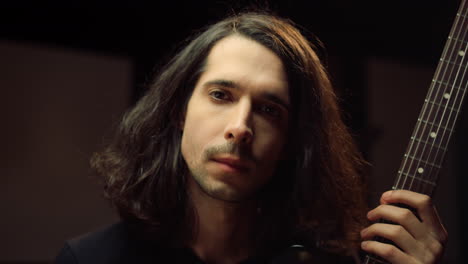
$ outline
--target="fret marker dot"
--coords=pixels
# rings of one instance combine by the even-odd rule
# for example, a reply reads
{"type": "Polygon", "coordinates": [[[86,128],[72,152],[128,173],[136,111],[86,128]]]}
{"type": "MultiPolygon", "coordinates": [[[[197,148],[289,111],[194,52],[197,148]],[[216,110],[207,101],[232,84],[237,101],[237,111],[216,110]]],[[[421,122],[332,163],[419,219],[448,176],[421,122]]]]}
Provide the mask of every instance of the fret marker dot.
{"type": "Polygon", "coordinates": [[[424,171],[425,170],[421,167],[419,168],[418,169],[418,173],[422,174],[424,171]]]}
{"type": "Polygon", "coordinates": [[[449,93],[445,93],[443,97],[446,99],[449,99],[450,98],[450,94],[449,93]]]}
{"type": "Polygon", "coordinates": [[[462,50],[461,49],[458,53],[458,55],[463,56],[465,55],[465,52],[462,50]]]}
{"type": "Polygon", "coordinates": [[[431,132],[430,135],[431,138],[434,138],[438,135],[434,132],[431,132]]]}

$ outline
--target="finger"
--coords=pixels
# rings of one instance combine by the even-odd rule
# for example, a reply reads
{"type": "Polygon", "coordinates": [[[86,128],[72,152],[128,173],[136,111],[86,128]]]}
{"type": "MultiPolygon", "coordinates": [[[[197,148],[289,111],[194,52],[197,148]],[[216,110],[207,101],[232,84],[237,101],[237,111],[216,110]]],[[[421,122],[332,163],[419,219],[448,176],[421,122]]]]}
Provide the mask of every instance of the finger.
{"type": "Polygon", "coordinates": [[[381,205],[374,209],[368,212],[367,216],[369,220],[374,221],[381,219],[384,219],[398,224],[404,227],[411,235],[417,239],[424,237],[426,234],[425,227],[413,213],[413,212],[408,209],[390,205],[381,205]]]}
{"type": "Polygon", "coordinates": [[[406,204],[416,209],[422,221],[429,229],[434,236],[439,240],[443,242],[447,240],[447,233],[441,222],[430,197],[426,195],[406,190],[395,190],[386,192],[382,195],[381,202],[385,204],[396,203],[401,203],[406,204]]]}
{"type": "Polygon", "coordinates": [[[377,236],[385,238],[392,241],[405,252],[412,252],[419,251],[417,247],[417,242],[413,236],[403,227],[399,225],[376,223],[366,228],[361,231],[361,236],[363,240],[369,240],[377,236]]]}
{"type": "Polygon", "coordinates": [[[429,196],[422,194],[406,190],[395,190],[393,191],[389,191],[384,193],[381,198],[381,202],[384,204],[394,204],[401,203],[409,206],[417,210],[419,216],[423,222],[427,222],[431,225],[437,217],[434,213],[434,209],[433,207],[431,198],[429,196]]]}
{"type": "Polygon", "coordinates": [[[403,263],[408,264],[415,263],[414,259],[410,256],[404,253],[393,245],[379,242],[375,241],[363,241],[361,244],[361,248],[369,253],[379,256],[383,258],[389,262],[395,264],[403,263]]]}

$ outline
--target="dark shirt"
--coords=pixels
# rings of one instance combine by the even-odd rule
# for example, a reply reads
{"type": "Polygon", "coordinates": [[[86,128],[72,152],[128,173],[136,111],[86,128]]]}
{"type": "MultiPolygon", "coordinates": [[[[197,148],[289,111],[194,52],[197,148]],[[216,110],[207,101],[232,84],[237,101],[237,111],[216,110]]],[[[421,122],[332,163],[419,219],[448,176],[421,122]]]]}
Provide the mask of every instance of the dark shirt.
{"type": "MultiPolygon", "coordinates": [[[[162,245],[155,246],[155,245],[131,235],[124,223],[120,222],[102,229],[67,241],[59,253],[55,260],[54,264],[143,264],[150,263],[154,264],[161,263],[184,263],[203,264],[204,262],[188,248],[173,248],[162,245]]],[[[295,245],[287,248],[275,256],[267,257],[251,257],[240,264],[279,264],[286,263],[290,264],[297,263],[326,263],[349,264],[355,263],[351,258],[339,256],[321,251],[306,249],[303,247],[295,245]],[[300,259],[304,252],[312,257],[313,261],[301,262],[300,259]]]]}

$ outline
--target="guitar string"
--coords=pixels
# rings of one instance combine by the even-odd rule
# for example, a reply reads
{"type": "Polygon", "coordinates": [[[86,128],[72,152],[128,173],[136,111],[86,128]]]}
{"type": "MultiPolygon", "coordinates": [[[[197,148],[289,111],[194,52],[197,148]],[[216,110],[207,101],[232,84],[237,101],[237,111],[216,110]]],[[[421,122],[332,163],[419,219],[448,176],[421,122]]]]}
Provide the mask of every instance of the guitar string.
{"type": "MultiPolygon", "coordinates": [[[[443,140],[446,136],[447,137],[444,142],[448,145],[454,130],[458,116],[461,111],[461,109],[466,92],[466,88],[464,84],[466,83],[466,76],[467,66],[465,66],[467,53],[468,45],[458,41],[460,47],[454,50],[456,58],[458,58],[454,60],[460,59],[458,63],[458,69],[456,73],[455,79],[456,80],[452,82],[451,95],[454,89],[456,90],[456,94],[454,102],[458,104],[454,109],[458,110],[454,113],[454,111],[449,111],[447,120],[447,124],[442,126],[451,130],[444,130],[442,136],[443,140]],[[459,55],[461,50],[463,53],[463,55],[459,55]],[[463,45],[465,45],[464,50],[463,45]]],[[[460,39],[459,35],[457,38],[465,41],[467,39],[466,35],[468,30],[463,30],[463,26],[468,25],[468,10],[464,5],[465,9],[460,12],[463,23],[460,31],[463,31],[463,35],[460,39]]],[[[445,152],[441,152],[439,160],[443,160],[445,152]]],[[[439,154],[437,149],[435,156],[435,160],[439,154]]],[[[441,129],[443,120],[441,120],[439,126],[441,129]]]]}
{"type": "MultiPolygon", "coordinates": [[[[426,95],[425,107],[418,118],[418,128],[415,132],[413,136],[413,140],[419,140],[416,144],[415,148],[408,151],[407,155],[410,155],[414,157],[418,157],[417,153],[421,147],[423,150],[421,153],[424,153],[424,146],[422,148],[423,142],[429,142],[425,139],[423,137],[427,130],[431,131],[430,130],[428,122],[422,122],[427,121],[425,117],[426,115],[430,117],[433,111],[434,105],[435,104],[431,104],[426,100],[430,101],[435,93],[437,97],[437,93],[441,88],[439,83],[432,81],[431,86],[431,90],[427,97],[426,95]],[[429,108],[429,111],[426,110],[429,108]]],[[[415,177],[417,177],[417,170],[421,164],[421,158],[417,160],[412,159],[410,164],[407,170],[405,181],[403,183],[403,188],[407,189],[411,189],[415,177]],[[406,186],[407,180],[410,174],[414,177],[410,181],[409,186],[406,186]],[[415,166],[412,166],[414,162],[415,166]]],[[[440,78],[441,70],[442,66],[439,65],[433,80],[436,80],[440,78]]],[[[450,46],[447,42],[445,49],[442,59],[446,58],[448,53],[450,53],[450,46]]],[[[445,67],[442,76],[445,76],[445,67]]],[[[455,28],[457,23],[455,23],[452,29],[455,28]]],[[[413,191],[419,191],[418,189],[413,191]]]]}
{"type": "MultiPolygon", "coordinates": [[[[462,91],[462,96],[460,100],[460,105],[461,105],[464,99],[465,94],[466,95],[468,81],[465,79],[465,75],[467,72],[468,68],[468,64],[466,65],[464,65],[464,71],[461,83],[460,84],[466,83],[465,84],[465,86],[463,86],[462,91]]],[[[464,52],[465,56],[463,56],[463,61],[465,58],[467,53],[468,45],[467,37],[465,35],[464,39],[465,43],[465,48],[464,52]]],[[[466,9],[465,10],[464,15],[465,21],[468,25],[468,6],[465,6],[466,9]]],[[[460,114],[460,111],[456,113],[455,121],[457,119],[459,114],[460,114]]],[[[465,31],[465,34],[468,33],[468,31],[465,31]]],[[[454,126],[452,126],[452,131],[454,128],[454,126]]]]}
{"type": "MultiPolygon", "coordinates": [[[[433,83],[430,90],[429,95],[427,99],[433,102],[437,102],[437,92],[440,91],[441,84],[437,85],[437,83],[433,83]],[[433,100],[432,98],[435,90],[435,97],[433,100]],[[439,89],[435,89],[436,86],[439,86],[439,89]]],[[[443,97],[449,87],[451,91],[449,94],[452,95],[455,88],[456,82],[458,78],[460,69],[458,69],[455,78],[454,83],[451,87],[446,85],[444,88],[444,92],[438,96],[441,96],[441,103],[444,97],[443,97]]],[[[453,57],[453,53],[458,49],[451,45],[447,45],[448,48],[444,49],[444,56],[441,57],[444,58],[448,55],[446,51],[451,49],[450,53],[450,57],[453,57]]],[[[422,136],[429,125],[430,129],[427,131],[432,131],[435,124],[434,123],[430,124],[427,122],[423,125],[422,136]]],[[[424,113],[426,112],[429,101],[424,104],[423,110],[421,114],[421,118],[424,119],[424,113]]],[[[436,135],[438,135],[443,120],[440,120],[439,125],[436,129],[436,135]]],[[[415,136],[416,138],[421,125],[419,121],[417,127],[414,137],[415,136]]],[[[458,26],[457,20],[453,27],[456,30],[451,30],[455,32],[462,30],[457,30],[458,26]]],[[[416,170],[420,167],[421,160],[417,160],[417,166],[413,169],[416,170]]],[[[436,72],[435,80],[437,80],[440,73],[440,67],[436,72]]],[[[431,104],[429,115],[430,117],[435,104],[431,104]]],[[[369,261],[375,262],[368,256],[365,261],[365,263],[369,263],[369,261]]],[[[442,114],[442,119],[444,116],[448,106],[446,105],[442,114]]],[[[410,184],[409,188],[411,189],[415,178],[413,177],[410,184]]],[[[453,67],[452,67],[449,74],[449,79],[453,74],[453,67]]],[[[444,69],[442,80],[444,80],[447,69],[444,69]]],[[[425,143],[423,147],[422,153],[424,153],[427,145],[425,143]]],[[[455,102],[457,98],[458,98],[459,90],[456,91],[455,102]]],[[[411,153],[412,145],[411,144],[407,153],[411,153]]],[[[419,147],[420,143],[418,142],[416,145],[416,152],[419,147]]],[[[446,130],[445,129],[441,137],[442,139],[445,135],[446,130]]],[[[440,112],[440,109],[435,109],[436,114],[440,112]]],[[[403,185],[404,186],[408,177],[406,176],[403,185]]],[[[432,152],[432,148],[430,148],[429,157],[431,152],[432,152]]],[[[401,175],[400,173],[398,181],[400,180],[401,175]]],[[[459,33],[457,33],[457,38],[459,38],[459,33]]],[[[464,55],[461,60],[464,61],[464,55]]],[[[429,140],[425,140],[425,142],[430,142],[429,140]]],[[[446,101],[448,102],[452,96],[446,101]]],[[[449,35],[454,36],[454,33],[449,35]]],[[[449,118],[450,118],[451,113],[450,111],[449,118]]],[[[446,121],[448,122],[451,120],[449,119],[446,121]]],[[[427,137],[430,135],[428,134],[425,136],[427,137]]],[[[419,183],[420,186],[423,183],[419,183]]],[[[463,81],[464,73],[462,79],[463,81]]],[[[443,105],[442,103],[438,105],[443,105]]],[[[410,175],[409,172],[407,175],[410,175]]],[[[454,124],[453,122],[452,128],[454,124]]],[[[414,142],[414,138],[412,142],[414,142]]],[[[436,153],[438,153],[438,149],[436,153]]],[[[413,158],[411,162],[413,162],[413,158]]],[[[465,50],[466,53],[466,47],[465,50]]],[[[443,141],[440,142],[443,143],[443,141]]],[[[410,167],[411,170],[411,164],[410,167]]],[[[431,169],[432,172],[432,166],[431,169]]]]}
{"type": "MultiPolygon", "coordinates": [[[[459,111],[460,109],[462,104],[466,93],[466,69],[467,65],[463,66],[464,63],[466,63],[466,55],[468,46],[465,43],[465,47],[463,51],[463,46],[458,50],[464,52],[463,56],[462,56],[458,54],[457,58],[461,58],[459,63],[460,67],[459,71],[457,73],[457,77],[461,74],[461,78],[456,79],[460,79],[459,86],[458,84],[459,89],[458,90],[456,86],[457,82],[454,83],[454,88],[452,89],[457,89],[457,96],[455,100],[459,100],[459,111]],[[462,69],[462,73],[460,74],[460,69],[462,69]],[[460,96],[458,95],[461,94],[460,96]]],[[[450,120],[454,121],[449,125],[447,125],[447,127],[451,126],[451,130],[454,131],[455,123],[457,120],[457,119],[460,112],[461,111],[455,112],[453,118],[451,115],[454,113],[450,112],[449,120],[450,120]]],[[[467,15],[465,11],[464,17],[465,26],[468,22],[467,15]]],[[[448,134],[447,145],[450,141],[450,137],[452,136],[452,132],[448,134]]],[[[466,40],[466,34],[467,32],[465,30],[464,37],[460,40],[466,40]]]]}
{"type": "MultiPolygon", "coordinates": [[[[433,124],[437,138],[432,140],[434,141],[438,140],[440,142],[436,145],[442,146],[443,151],[439,148],[433,151],[430,147],[428,154],[426,154],[429,161],[434,164],[442,164],[453,130],[449,127],[454,127],[457,118],[454,119],[453,110],[459,111],[463,100],[458,100],[464,96],[462,91],[456,88],[457,83],[463,83],[464,77],[464,72],[460,73],[461,67],[453,66],[457,64],[463,65],[465,58],[459,55],[459,51],[463,50],[463,46],[457,41],[452,40],[452,47],[451,58],[447,61],[451,63],[451,70],[449,76],[443,78],[446,84],[445,92],[440,94],[438,99],[433,101],[440,106],[446,106],[441,114],[441,110],[436,113],[440,116],[435,116],[435,120],[439,120],[439,124],[433,124]],[[450,94],[448,98],[442,97],[446,94],[450,94]],[[449,105],[454,106],[450,109],[449,105]]],[[[463,26],[468,22],[462,18],[459,19],[464,22],[458,30],[458,34],[453,35],[454,38],[463,40],[466,36],[466,31],[463,31],[463,26]],[[465,32],[461,37],[460,32],[465,32]]],[[[427,177],[434,183],[437,179],[438,173],[436,168],[429,167],[427,177]]]]}
{"type": "MultiPolygon", "coordinates": [[[[432,103],[431,110],[428,117],[431,120],[436,119],[433,121],[440,120],[439,124],[431,123],[432,124],[427,123],[426,127],[429,127],[424,136],[426,138],[425,142],[431,142],[435,145],[440,146],[449,141],[444,141],[446,132],[445,129],[441,134],[442,123],[445,119],[449,123],[452,111],[449,111],[448,118],[445,118],[448,108],[448,100],[453,97],[454,91],[456,89],[455,103],[458,97],[459,90],[454,88],[459,77],[460,67],[451,66],[449,70],[448,77],[446,77],[447,71],[444,72],[441,80],[448,80],[445,85],[441,84],[438,87],[444,87],[442,93],[442,89],[436,89],[435,98],[429,98],[428,100],[438,104],[437,105],[432,103]],[[444,97],[443,96],[448,90],[450,90],[449,94],[450,96],[445,104],[443,101],[444,97]],[[437,102],[437,97],[440,96],[440,102],[437,102]],[[435,133],[435,137],[432,137],[431,133],[435,133]],[[434,114],[431,113],[435,107],[434,114]],[[454,83],[451,87],[449,83],[454,83]],[[454,68],[456,72],[454,77],[454,68]]],[[[417,165],[414,169],[415,176],[419,173],[421,177],[425,176],[429,181],[433,182],[435,181],[432,177],[432,171],[436,168],[432,165],[438,165],[437,158],[438,150],[436,151],[436,155],[432,161],[431,160],[432,148],[428,148],[430,153],[426,153],[427,144],[423,144],[421,155],[427,154],[427,156],[418,160],[417,165]],[[426,161],[427,169],[425,165],[421,166],[422,160],[426,161]],[[420,167],[422,170],[418,171],[420,167]],[[431,165],[427,164],[428,161],[431,165]]],[[[449,63],[452,59],[454,64],[458,58],[458,47],[459,42],[449,42],[448,46],[450,50],[450,54],[448,59],[449,63]]],[[[464,18],[459,15],[457,15],[456,23],[454,25],[454,32],[453,37],[460,39],[460,33],[462,33],[464,18]],[[462,21],[460,26],[460,20],[462,21]]],[[[411,189],[415,178],[413,176],[409,188],[411,189]]],[[[425,192],[429,194],[430,190],[428,185],[425,192]]],[[[461,7],[458,14],[463,13],[461,7]]],[[[462,40],[465,37],[463,33],[462,40]]],[[[446,57],[444,61],[448,61],[446,57]]],[[[443,126],[447,128],[449,125],[443,126]]],[[[464,58],[462,55],[462,62],[464,58]]]]}
{"type": "MultiPolygon", "coordinates": [[[[410,171],[415,160],[410,158],[410,154],[414,151],[416,153],[421,143],[416,141],[417,137],[422,129],[421,135],[425,131],[426,125],[421,122],[417,122],[417,124],[412,136],[410,143],[405,153],[404,161],[399,172],[400,174],[398,178],[397,182],[395,186],[396,189],[406,189],[405,186],[410,174],[410,171]],[[402,182],[401,186],[398,185],[402,182]]],[[[435,90],[436,83],[432,82],[427,97],[431,97],[433,93],[436,89],[435,90]]],[[[424,102],[420,117],[423,117],[426,112],[429,104],[424,102]]],[[[448,48],[447,44],[444,49],[442,58],[446,55],[448,48]]],[[[435,76],[438,76],[440,73],[440,64],[436,70],[435,76]]],[[[453,32],[453,26],[452,29],[453,32]]]]}
{"type": "MultiPolygon", "coordinates": [[[[465,55],[461,56],[458,52],[462,51],[466,53],[466,45],[464,51],[463,48],[463,43],[458,40],[465,40],[467,31],[463,30],[466,26],[468,22],[466,18],[467,13],[465,1],[460,8],[457,18],[462,21],[457,34],[451,36],[457,39],[457,41],[452,39],[452,43],[456,44],[452,46],[453,48],[449,62],[452,62],[451,72],[448,79],[446,87],[450,87],[449,97],[446,102],[446,105],[439,122],[436,134],[440,141],[439,145],[443,146],[443,150],[437,149],[433,157],[433,163],[440,164],[444,161],[444,157],[450,142],[450,137],[452,136],[457,119],[459,113],[463,102],[464,94],[465,94],[463,84],[465,78],[466,68],[464,71],[462,66],[465,61],[465,55]],[[454,107],[449,112],[447,118],[444,118],[448,109],[448,103],[452,98],[454,107]],[[452,115],[454,110],[457,110],[454,118],[452,115]],[[453,74],[454,68],[456,70],[455,77],[453,74]],[[455,87],[460,83],[459,88],[455,87]],[[445,120],[445,124],[441,123],[445,120]],[[462,74],[459,73],[462,69],[462,74]],[[439,132],[442,128],[442,133],[439,132]]],[[[428,175],[432,178],[431,181],[434,182],[437,180],[438,174],[437,172],[433,173],[433,168],[431,168],[428,175]]],[[[440,101],[439,105],[444,105],[444,97],[440,97],[440,101]]],[[[428,158],[431,158],[432,150],[431,148],[428,158]]]]}
{"type": "MultiPolygon", "coordinates": [[[[413,150],[416,149],[415,154],[421,142],[416,142],[417,135],[421,129],[421,122],[417,122],[416,128],[415,128],[409,145],[406,150],[404,160],[400,168],[398,178],[394,186],[394,189],[405,189],[406,182],[410,174],[410,171],[412,167],[414,160],[409,157],[413,150]],[[407,168],[408,162],[409,164],[407,168]],[[402,183],[400,187],[401,181],[402,183]]],[[[430,89],[429,89],[427,97],[431,97],[432,93],[435,91],[434,87],[436,83],[431,83],[430,89]]],[[[429,104],[424,103],[420,115],[421,118],[424,114],[427,110],[429,104]]],[[[440,72],[440,64],[436,70],[436,77],[440,72]]],[[[447,51],[447,45],[446,45],[443,52],[443,58],[447,51]]],[[[425,124],[422,129],[424,131],[425,129],[425,124]]],[[[452,29],[453,31],[453,26],[452,29]]]]}
{"type": "MultiPolygon", "coordinates": [[[[398,189],[398,185],[401,179],[402,173],[408,158],[406,157],[403,164],[398,176],[398,178],[395,185],[393,186],[398,189]]],[[[371,256],[367,255],[366,256],[364,263],[366,264],[373,263],[378,263],[371,256]]],[[[435,84],[432,84],[428,94],[432,94],[434,90],[435,84]]],[[[417,134],[418,129],[419,131],[420,126],[419,121],[416,129],[414,135],[415,137],[417,134]]],[[[412,147],[414,140],[415,139],[412,139],[410,145],[408,149],[408,154],[412,147]]],[[[444,55],[441,57],[445,57],[447,52],[448,48],[445,48],[443,52],[444,55]]],[[[424,104],[422,113],[424,113],[427,108],[427,104],[424,104]]],[[[437,76],[440,74],[440,70],[439,66],[437,70],[435,76],[437,76]]],[[[462,4],[463,6],[466,2],[467,1],[463,0],[462,4]]],[[[455,27],[455,23],[453,27],[452,26],[452,31],[455,31],[454,29],[455,27]]],[[[452,32],[451,32],[449,36],[453,36],[452,32]]],[[[454,22],[457,23],[457,17],[454,22]]],[[[420,115],[423,117],[423,114],[420,115]]],[[[445,46],[448,47],[448,45],[445,46]]],[[[464,92],[463,95],[464,97],[464,92]]]]}
{"type": "MultiPolygon", "coordinates": [[[[411,144],[406,154],[406,160],[411,153],[417,154],[423,144],[422,150],[423,148],[422,154],[427,146],[421,142],[422,136],[426,134],[428,136],[427,131],[430,130],[429,126],[432,126],[426,122],[423,124],[419,121],[411,142],[411,144]],[[419,141],[415,143],[415,139],[419,139],[419,141]]],[[[411,189],[413,183],[415,178],[418,177],[418,169],[426,166],[420,167],[421,163],[421,160],[416,160],[412,157],[408,167],[406,169],[406,161],[401,171],[406,171],[402,186],[400,187],[403,189],[411,189]],[[413,178],[409,182],[409,186],[407,186],[407,181],[409,177],[413,178]]],[[[434,103],[429,106],[429,102],[425,102],[423,109],[420,115],[422,121],[427,112],[429,117],[433,113],[434,103]],[[427,111],[429,107],[429,113],[427,111]]],[[[427,97],[429,99],[433,97],[433,94],[440,90],[440,84],[433,82],[427,97]]],[[[442,58],[445,58],[450,49],[449,43],[446,44],[442,58]]],[[[454,25],[453,25],[451,34],[456,31],[458,24],[459,20],[457,15],[454,25]]],[[[439,79],[441,65],[439,65],[435,75],[434,79],[439,79]]],[[[424,140],[424,142],[429,142],[428,140],[424,140]]],[[[443,77],[446,73],[444,70],[443,77]]],[[[419,191],[418,189],[413,191],[419,191]]]]}
{"type": "MultiPolygon", "coordinates": [[[[438,120],[440,120],[435,133],[440,141],[440,145],[444,146],[446,150],[449,143],[452,132],[445,129],[449,129],[452,125],[452,131],[456,121],[456,115],[455,119],[451,119],[453,112],[452,110],[447,114],[448,106],[449,100],[452,100],[454,105],[453,110],[458,108],[457,112],[461,107],[462,100],[457,102],[460,98],[463,99],[463,94],[462,90],[456,88],[457,84],[458,82],[463,83],[465,72],[460,75],[460,71],[465,60],[465,56],[460,56],[459,51],[463,50],[463,45],[457,40],[452,47],[453,48],[449,62],[452,62],[451,72],[448,78],[449,79],[443,78],[443,80],[447,80],[446,83],[451,85],[446,85],[446,90],[450,87],[449,97],[446,102],[445,108],[441,116],[438,120]],[[458,62],[459,67],[456,67],[458,62]],[[454,75],[454,69],[456,72],[454,75]],[[458,103],[458,106],[454,104],[458,103]],[[446,113],[448,117],[445,117],[446,113]],[[442,129],[442,133],[439,131],[442,129]]],[[[432,158],[432,148],[428,154],[429,159],[433,158],[433,163],[438,164],[442,162],[446,151],[441,151],[439,154],[439,149],[435,150],[435,154],[432,158]]],[[[468,22],[461,16],[459,16],[464,23],[461,24],[461,28],[458,28],[458,34],[454,35],[454,38],[464,40],[466,37],[466,30],[463,31],[463,27],[468,22]],[[462,38],[460,35],[461,32],[464,32],[462,38]]],[[[433,173],[433,167],[428,174],[431,178],[437,178],[437,173],[433,173]]],[[[444,96],[441,94],[439,105],[444,105],[444,96]]],[[[460,10],[459,14],[464,14],[463,10],[460,10]]],[[[458,85],[462,89],[461,85],[458,85]]],[[[443,92],[447,94],[447,91],[443,92]]],[[[435,179],[430,180],[435,181],[435,179]]],[[[464,50],[465,54],[466,50],[464,50]]]]}

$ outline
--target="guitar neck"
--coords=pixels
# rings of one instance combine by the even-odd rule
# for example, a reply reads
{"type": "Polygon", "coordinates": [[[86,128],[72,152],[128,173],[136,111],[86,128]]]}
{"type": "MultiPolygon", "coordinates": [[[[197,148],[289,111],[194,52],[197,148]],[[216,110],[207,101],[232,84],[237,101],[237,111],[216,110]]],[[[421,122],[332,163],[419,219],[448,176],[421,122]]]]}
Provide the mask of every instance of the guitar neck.
{"type": "Polygon", "coordinates": [[[468,34],[468,6],[464,0],[461,4],[439,62],[421,111],[411,137],[398,172],[398,176],[393,185],[392,189],[405,189],[425,194],[432,196],[437,184],[439,172],[442,167],[447,149],[457,121],[466,92],[468,80],[467,70],[468,66],[467,60],[468,34]]]}
{"type": "MultiPolygon", "coordinates": [[[[468,76],[467,72],[468,66],[468,6],[466,0],[462,0],[437,67],[422,108],[405,153],[392,189],[404,189],[433,196],[449,144],[454,131],[465,96],[468,84],[468,76]]],[[[368,255],[364,259],[363,264],[383,264],[388,263],[379,257],[368,255]]]]}

